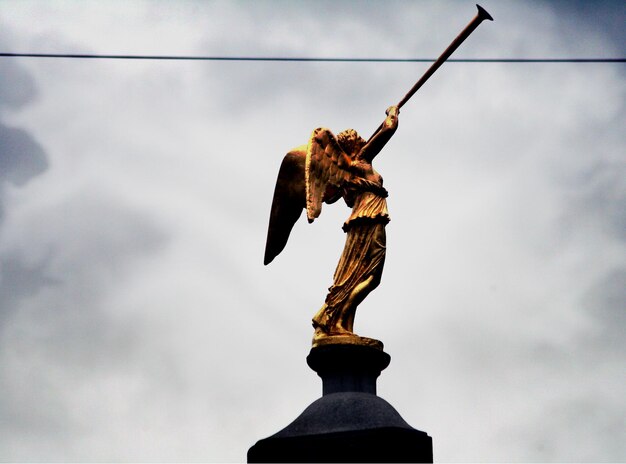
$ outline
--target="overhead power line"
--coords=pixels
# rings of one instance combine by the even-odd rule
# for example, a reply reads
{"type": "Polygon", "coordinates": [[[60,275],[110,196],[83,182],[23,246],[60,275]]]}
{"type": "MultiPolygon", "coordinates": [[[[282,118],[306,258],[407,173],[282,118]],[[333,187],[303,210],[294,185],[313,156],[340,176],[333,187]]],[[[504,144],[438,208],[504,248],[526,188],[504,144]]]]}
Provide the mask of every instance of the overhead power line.
{"type": "MultiPolygon", "coordinates": [[[[250,61],[273,62],[329,62],[398,63],[425,62],[435,62],[434,58],[335,58],[313,57],[258,57],[236,56],[194,56],[172,55],[136,55],[114,54],[61,54],[39,53],[0,53],[0,57],[52,58],[75,59],[106,59],[129,60],[158,60],[181,61],[250,61]]],[[[626,58],[466,58],[451,58],[446,62],[469,63],[621,63],[626,62],[626,58]]]]}

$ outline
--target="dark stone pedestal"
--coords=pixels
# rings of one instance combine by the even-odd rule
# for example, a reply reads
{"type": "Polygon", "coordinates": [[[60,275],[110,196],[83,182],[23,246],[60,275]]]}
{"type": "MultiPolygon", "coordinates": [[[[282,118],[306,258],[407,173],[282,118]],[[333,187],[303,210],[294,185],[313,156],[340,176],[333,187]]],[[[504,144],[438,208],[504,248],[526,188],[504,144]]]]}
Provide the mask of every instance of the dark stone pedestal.
{"type": "Polygon", "coordinates": [[[376,379],[389,364],[391,357],[380,349],[369,346],[342,344],[314,347],[307,358],[307,363],[323,380],[323,396],[305,409],[303,413],[284,429],[270,437],[259,441],[248,450],[248,462],[433,462],[432,439],[428,435],[409,426],[391,405],[376,395],[376,379]]]}

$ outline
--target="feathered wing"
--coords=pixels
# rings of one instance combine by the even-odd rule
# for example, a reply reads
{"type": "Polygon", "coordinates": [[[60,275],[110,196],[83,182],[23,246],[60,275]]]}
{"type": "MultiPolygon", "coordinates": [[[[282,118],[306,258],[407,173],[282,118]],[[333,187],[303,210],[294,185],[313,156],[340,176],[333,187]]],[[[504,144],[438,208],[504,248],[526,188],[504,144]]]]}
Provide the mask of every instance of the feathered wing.
{"type": "Polygon", "coordinates": [[[301,146],[289,152],[284,158],[279,171],[272,204],[263,264],[268,264],[284,249],[292,229],[305,207],[309,223],[321,214],[322,202],[332,203],[341,198],[341,187],[348,174],[342,167],[343,152],[331,131],[324,128],[317,128],[312,134],[307,146],[301,146]]]}
{"type": "Polygon", "coordinates": [[[284,158],[281,165],[276,183],[270,216],[264,259],[264,265],[269,264],[284,248],[288,240],[291,231],[306,205],[305,173],[306,153],[306,145],[290,151],[284,158]]]}
{"type": "Polygon", "coordinates": [[[323,202],[332,203],[342,196],[339,193],[342,185],[349,175],[348,171],[344,169],[344,160],[347,156],[343,151],[334,135],[328,128],[318,128],[313,131],[307,147],[305,169],[306,202],[307,218],[310,223],[320,215],[323,202]]]}

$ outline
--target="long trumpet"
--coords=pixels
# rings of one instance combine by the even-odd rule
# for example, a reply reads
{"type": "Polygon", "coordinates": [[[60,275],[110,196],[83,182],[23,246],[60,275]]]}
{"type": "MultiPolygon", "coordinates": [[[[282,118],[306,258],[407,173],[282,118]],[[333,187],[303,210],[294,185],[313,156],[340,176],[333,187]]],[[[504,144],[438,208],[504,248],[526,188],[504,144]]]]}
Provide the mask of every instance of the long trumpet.
{"type": "MultiPolygon", "coordinates": [[[[484,20],[494,21],[492,17],[484,8],[477,4],[476,6],[478,10],[477,14],[451,43],[438,58],[400,101],[396,106],[400,109],[434,73],[452,54],[474,31],[484,20]]],[[[374,137],[382,128],[382,123],[370,138],[374,137]]]]}

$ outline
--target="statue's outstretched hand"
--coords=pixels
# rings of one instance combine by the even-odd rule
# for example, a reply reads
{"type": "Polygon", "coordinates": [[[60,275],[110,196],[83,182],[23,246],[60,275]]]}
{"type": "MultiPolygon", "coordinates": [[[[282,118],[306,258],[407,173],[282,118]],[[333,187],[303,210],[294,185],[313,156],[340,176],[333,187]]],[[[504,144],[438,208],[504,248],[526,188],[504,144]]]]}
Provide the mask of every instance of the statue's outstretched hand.
{"type": "Polygon", "coordinates": [[[399,107],[397,106],[389,106],[391,107],[387,108],[386,113],[387,116],[393,116],[397,117],[399,114],[399,107]]]}
{"type": "Polygon", "coordinates": [[[386,111],[386,113],[387,117],[385,123],[384,121],[384,125],[395,130],[397,128],[398,124],[399,107],[397,106],[390,106],[386,111]]]}

